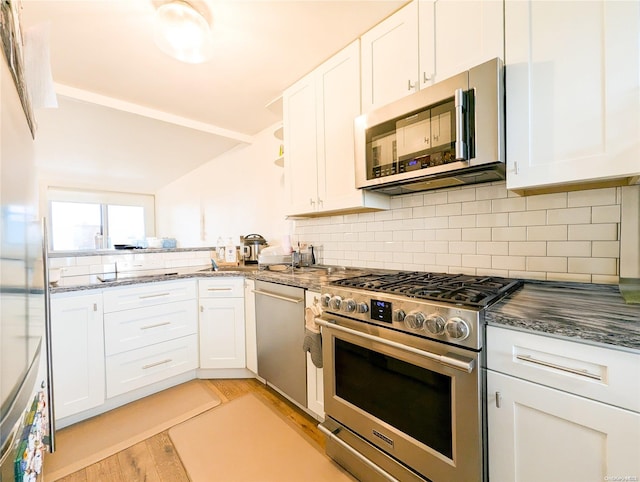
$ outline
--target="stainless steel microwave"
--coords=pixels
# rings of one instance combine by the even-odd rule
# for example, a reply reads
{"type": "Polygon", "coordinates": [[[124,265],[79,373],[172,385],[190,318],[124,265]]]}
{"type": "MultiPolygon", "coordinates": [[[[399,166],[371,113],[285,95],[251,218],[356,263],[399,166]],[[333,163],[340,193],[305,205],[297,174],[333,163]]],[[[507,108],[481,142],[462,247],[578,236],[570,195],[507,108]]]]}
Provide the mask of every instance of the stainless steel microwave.
{"type": "Polygon", "coordinates": [[[393,195],[451,186],[505,179],[504,100],[504,69],[502,61],[496,58],[359,117],[355,121],[356,187],[384,192],[393,195]]]}

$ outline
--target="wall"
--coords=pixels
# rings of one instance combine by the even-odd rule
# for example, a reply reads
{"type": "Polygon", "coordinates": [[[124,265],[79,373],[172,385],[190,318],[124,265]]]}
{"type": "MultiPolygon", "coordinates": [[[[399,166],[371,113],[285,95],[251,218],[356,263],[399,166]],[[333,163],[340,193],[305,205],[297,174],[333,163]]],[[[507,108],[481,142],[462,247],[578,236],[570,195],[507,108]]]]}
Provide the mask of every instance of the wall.
{"type": "Polygon", "coordinates": [[[200,167],[157,191],[156,196],[157,236],[176,237],[179,247],[215,246],[219,235],[225,239],[230,236],[237,240],[239,236],[255,233],[261,234],[269,241],[279,241],[283,235],[290,234],[292,227],[291,222],[285,220],[284,197],[284,169],[273,164],[281,143],[272,135],[278,126],[274,125],[256,135],[252,144],[229,152],[200,167]]]}
{"type": "Polygon", "coordinates": [[[319,261],[326,264],[379,268],[508,276],[533,279],[574,281],[600,283],[618,283],[620,188],[611,188],[558,193],[523,197],[506,190],[505,182],[498,182],[393,197],[390,211],[327,217],[295,221],[295,240],[317,245],[319,261]]]}

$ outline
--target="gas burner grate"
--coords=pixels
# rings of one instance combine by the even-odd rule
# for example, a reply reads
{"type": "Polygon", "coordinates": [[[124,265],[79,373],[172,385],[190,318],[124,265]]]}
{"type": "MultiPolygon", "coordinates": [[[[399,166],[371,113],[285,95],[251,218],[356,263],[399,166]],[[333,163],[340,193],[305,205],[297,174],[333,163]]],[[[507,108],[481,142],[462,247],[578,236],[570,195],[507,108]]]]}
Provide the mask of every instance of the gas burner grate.
{"type": "Polygon", "coordinates": [[[406,296],[412,298],[461,304],[477,307],[485,307],[500,298],[521,286],[523,281],[498,277],[482,277],[469,275],[438,273],[408,272],[400,272],[380,275],[372,274],[332,281],[331,285],[406,296]]]}

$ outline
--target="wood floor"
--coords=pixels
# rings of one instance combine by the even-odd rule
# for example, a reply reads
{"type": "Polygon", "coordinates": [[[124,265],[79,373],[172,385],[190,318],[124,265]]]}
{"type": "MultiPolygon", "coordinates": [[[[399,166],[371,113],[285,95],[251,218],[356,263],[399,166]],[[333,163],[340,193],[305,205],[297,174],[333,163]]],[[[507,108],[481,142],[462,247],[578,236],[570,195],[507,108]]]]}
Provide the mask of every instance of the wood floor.
{"type": "MultiPolygon", "coordinates": [[[[189,482],[189,478],[173,446],[167,430],[101,461],[58,480],[64,482],[121,482],[189,482]]],[[[226,380],[203,380],[218,396],[224,404],[249,392],[259,396],[290,422],[291,426],[304,436],[321,451],[324,452],[324,437],[317,428],[317,421],[299,409],[275,391],[254,379],[226,380]]]]}

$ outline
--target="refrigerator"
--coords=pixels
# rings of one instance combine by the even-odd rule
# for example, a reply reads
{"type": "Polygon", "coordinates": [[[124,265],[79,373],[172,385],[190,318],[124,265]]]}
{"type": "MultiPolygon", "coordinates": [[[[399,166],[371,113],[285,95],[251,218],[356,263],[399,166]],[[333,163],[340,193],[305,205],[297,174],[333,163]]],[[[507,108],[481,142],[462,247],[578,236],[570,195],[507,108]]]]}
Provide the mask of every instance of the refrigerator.
{"type": "Polygon", "coordinates": [[[53,423],[50,352],[48,348],[49,336],[48,281],[46,267],[45,231],[38,214],[38,190],[35,167],[34,142],[21,97],[5,52],[0,59],[0,257],[0,482],[40,480],[45,453],[53,448],[53,423]]]}

